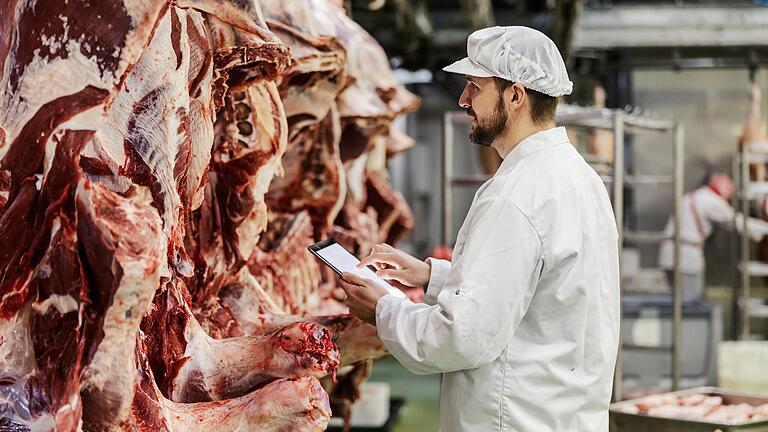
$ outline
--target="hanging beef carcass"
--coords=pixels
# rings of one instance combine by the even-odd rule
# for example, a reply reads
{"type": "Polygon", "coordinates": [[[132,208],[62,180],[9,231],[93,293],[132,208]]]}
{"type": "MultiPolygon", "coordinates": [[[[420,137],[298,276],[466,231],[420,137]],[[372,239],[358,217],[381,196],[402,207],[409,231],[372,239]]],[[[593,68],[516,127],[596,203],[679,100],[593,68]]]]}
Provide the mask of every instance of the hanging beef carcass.
{"type": "Polygon", "coordinates": [[[73,1],[42,5],[32,1],[9,1],[0,6],[0,113],[0,161],[6,202],[0,217],[0,273],[0,345],[2,352],[0,395],[0,425],[11,428],[45,430],[76,430],[93,396],[100,395],[107,415],[125,416],[132,395],[122,389],[131,385],[131,367],[109,355],[132,350],[132,341],[119,339],[124,332],[134,332],[152,294],[165,250],[156,243],[162,240],[157,215],[142,198],[119,197],[84,179],[77,166],[81,149],[93,140],[93,132],[105,121],[103,106],[114,97],[118,86],[141,53],[166,2],[125,3],[115,2],[93,4],[92,13],[82,17],[83,2],[73,1]],[[99,251],[98,259],[85,255],[84,250],[99,251]],[[99,17],[111,16],[109,25],[99,17]],[[106,267],[111,277],[101,277],[106,267]]]}
{"type": "MultiPolygon", "coordinates": [[[[354,28],[338,8],[320,1],[308,2],[306,7],[330,11],[330,20],[302,24],[278,19],[281,9],[269,16],[278,36],[268,30],[257,1],[195,0],[144,2],[41,2],[9,1],[0,6],[0,109],[0,273],[0,428],[47,430],[323,430],[330,414],[326,396],[315,379],[335,373],[337,365],[365,362],[385,353],[372,327],[348,315],[306,316],[344,313],[344,305],[332,299],[335,278],[303,251],[314,239],[340,229],[332,226],[348,197],[360,197],[366,181],[355,180],[356,194],[347,192],[349,164],[342,164],[342,129],[363,135],[365,144],[356,160],[366,160],[371,136],[387,138],[389,155],[408,146],[407,139],[394,144],[387,123],[407,105],[392,82],[362,85],[367,76],[346,79],[353,69],[337,21],[354,28]],[[382,113],[367,116],[344,113],[340,93],[353,87],[382,113]],[[338,337],[341,359],[332,338],[338,337]]],[[[390,232],[393,218],[381,205],[352,200],[345,212],[365,215],[360,222],[346,223],[349,237],[368,231],[368,238],[380,237],[379,224],[390,232]]],[[[367,365],[343,379],[355,385],[366,376],[367,365]]],[[[384,56],[376,45],[379,64],[388,75],[384,56]]],[[[389,185],[381,176],[378,190],[389,185]]],[[[361,143],[348,139],[352,150],[361,143]]]]}
{"type": "MultiPolygon", "coordinates": [[[[314,225],[314,236],[302,235],[296,228],[298,218],[274,216],[294,223],[277,225],[294,229],[282,235],[272,232],[273,241],[255,253],[251,262],[254,274],[265,290],[271,293],[284,311],[317,315],[335,311],[336,301],[328,298],[336,284],[336,276],[325,266],[317,270],[317,263],[303,251],[313,241],[330,234],[358,255],[365,255],[376,242],[397,241],[413,227],[413,221],[409,208],[402,197],[391,189],[386,178],[386,158],[408,148],[413,142],[391,133],[388,126],[397,115],[415,109],[419,100],[394,82],[385,55],[374,39],[348,18],[339,6],[324,0],[303,0],[281,1],[265,0],[268,21],[292,33],[317,38],[337,38],[345,47],[348,81],[328,111],[339,120],[316,115],[319,109],[325,110],[326,92],[319,92],[320,86],[301,86],[307,82],[323,82],[321,72],[316,72],[313,79],[283,82],[281,89],[287,104],[299,108],[295,124],[289,120],[291,138],[286,156],[286,178],[272,182],[267,199],[271,210],[291,213],[307,209],[314,225]],[[315,104],[304,104],[305,99],[294,96],[310,94],[315,104]],[[381,167],[368,161],[373,151],[378,157],[381,167]],[[316,291],[319,274],[321,291],[316,291]],[[370,202],[367,195],[368,188],[372,189],[370,202]],[[312,281],[308,290],[303,281],[312,281]],[[291,299],[310,299],[297,303],[291,299]]],[[[357,398],[358,377],[366,376],[366,361],[386,353],[373,328],[347,315],[309,318],[325,325],[333,322],[340,335],[338,341],[342,354],[342,365],[362,362],[333,392],[344,398],[357,398]]],[[[267,315],[255,316],[256,308],[248,306],[248,299],[258,297],[251,284],[234,284],[222,298],[247,334],[262,331],[264,322],[294,322],[298,317],[267,315]]],[[[293,45],[304,49],[307,43],[290,37],[293,45]]]]}
{"type": "MultiPolygon", "coordinates": [[[[44,34],[52,53],[62,45],[68,48],[65,56],[24,59],[24,40],[12,44],[16,51],[4,52],[4,81],[13,83],[3,95],[2,152],[4,198],[9,200],[3,211],[0,229],[4,238],[2,304],[3,373],[0,388],[3,426],[40,430],[113,429],[124,422],[126,430],[140,428],[146,419],[127,425],[143,401],[136,394],[136,344],[137,329],[157,289],[165,286],[169,295],[179,288],[170,283],[178,277],[191,277],[192,264],[186,257],[183,239],[188,212],[200,204],[213,134],[213,85],[212,54],[202,14],[194,10],[158,5],[155,9],[122,11],[150,20],[144,33],[129,26],[122,30],[136,58],[121,59],[121,47],[105,53],[121,60],[113,65],[96,57],[87,58],[66,38],[81,29],[67,25],[68,10],[54,16],[65,27],[60,34],[44,34]],[[28,88],[45,84],[45,76],[56,84],[83,85],[83,90],[61,97],[40,87],[30,98],[28,88]],[[80,84],[65,73],[82,71],[92,60],[93,72],[80,84]],[[38,99],[48,96],[52,101],[35,105],[38,99]]],[[[280,354],[267,346],[272,339],[285,353],[281,362],[273,355],[254,367],[250,375],[260,372],[266,377],[322,375],[335,370],[329,333],[317,325],[291,326],[265,338],[227,341],[226,346],[280,354]],[[309,346],[319,340],[330,362],[318,365],[325,357],[309,346]]],[[[318,385],[299,381],[284,383],[246,399],[249,404],[256,400],[258,408],[244,414],[252,423],[248,430],[273,430],[294,424],[288,417],[311,419],[304,423],[320,430],[329,416],[325,397],[318,385]],[[276,398],[272,406],[264,403],[267,393],[276,398]],[[300,399],[291,393],[298,389],[306,390],[300,399]],[[321,402],[301,404],[303,397],[321,402]]],[[[33,4],[14,4],[4,16],[18,19],[9,25],[24,26],[36,10],[33,4]]],[[[264,78],[262,73],[220,78],[221,87],[234,87],[264,78]]],[[[178,423],[196,424],[189,407],[166,405],[167,410],[191,413],[187,418],[173,419],[178,423]]],[[[247,379],[242,388],[223,392],[245,391],[275,378],[247,379]]],[[[103,49],[96,38],[84,33],[77,41],[98,50],[103,49]]],[[[241,402],[209,407],[211,412],[232,416],[223,406],[236,410],[241,402]]],[[[83,6],[70,1],[82,23],[83,6]]],[[[191,332],[194,341],[206,341],[203,334],[191,332]]],[[[106,16],[116,11],[88,9],[106,16]]],[[[233,56],[227,57],[226,69],[235,63],[233,56]]],[[[199,360],[202,352],[187,356],[199,360]]]]}
{"type": "Polygon", "coordinates": [[[281,97],[285,104],[289,127],[289,146],[283,161],[285,176],[274,179],[267,196],[269,207],[273,212],[288,213],[309,212],[314,228],[313,234],[316,239],[322,238],[329,230],[344,201],[346,190],[345,174],[340,157],[339,140],[341,135],[340,120],[336,106],[336,100],[339,94],[349,83],[346,72],[347,53],[340,41],[334,36],[317,32],[316,21],[323,19],[322,15],[316,15],[309,9],[313,4],[303,1],[290,1],[286,2],[269,0],[264,3],[267,22],[280,38],[291,47],[295,60],[279,83],[281,97]]]}
{"type": "MultiPolygon", "coordinates": [[[[348,73],[352,81],[337,98],[342,127],[342,133],[340,145],[341,157],[346,169],[348,190],[345,207],[357,207],[342,211],[336,221],[339,226],[336,231],[343,236],[350,233],[362,234],[366,231],[354,232],[354,226],[365,226],[370,223],[360,221],[366,218],[377,225],[392,214],[392,210],[368,202],[367,195],[369,171],[379,170],[381,177],[387,154],[387,142],[391,143],[390,155],[396,153],[398,134],[390,132],[390,125],[397,116],[418,109],[419,99],[396,82],[390,69],[386,55],[376,41],[361,27],[349,18],[338,4],[322,0],[309,0],[307,9],[324,18],[317,20],[317,29],[339,38],[346,48],[348,73]],[[383,210],[389,214],[382,218],[371,210],[378,212],[383,210]]],[[[405,201],[400,199],[387,183],[380,183],[378,190],[389,189],[383,194],[388,207],[394,207],[402,217],[392,222],[387,222],[388,228],[374,236],[355,235],[356,239],[352,247],[362,254],[367,254],[375,243],[386,241],[396,241],[413,228],[411,212],[405,201]],[[394,224],[395,235],[390,236],[389,232],[394,224]]],[[[399,139],[400,145],[406,147],[411,144],[399,139]]]]}
{"type": "MultiPolygon", "coordinates": [[[[57,143],[65,129],[95,130],[104,123],[103,105],[116,96],[118,84],[124,79],[127,70],[135,64],[165,4],[160,1],[126,5],[118,3],[98,5],[87,17],[77,16],[84,6],[81,2],[56,3],[55,7],[37,7],[35,2],[10,1],[3,3],[0,16],[3,38],[0,45],[0,161],[8,202],[5,208],[14,207],[31,199],[38,189],[36,182],[50,170],[57,143]],[[107,27],[97,16],[112,16],[112,23],[107,27]]],[[[5,276],[0,287],[3,294],[0,305],[4,318],[13,315],[23,303],[19,283],[26,279],[5,276]]],[[[26,239],[20,238],[13,253],[16,257],[3,256],[3,266],[14,272],[31,272],[29,251],[24,249],[26,239]]]]}
{"type": "MultiPolygon", "coordinates": [[[[126,358],[136,350],[132,340],[155,291],[165,260],[166,243],[161,233],[159,216],[139,190],[121,196],[83,178],[77,165],[80,152],[85,142],[93,137],[93,132],[65,131],[56,144],[56,151],[39,193],[26,181],[0,218],[0,234],[7,249],[13,246],[28,258],[17,267],[7,250],[3,251],[3,273],[9,283],[19,282],[21,309],[2,323],[2,370],[6,380],[0,387],[2,398],[0,413],[7,424],[14,424],[21,428],[75,430],[83,414],[86,419],[110,418],[118,420],[127,417],[133,396],[134,363],[126,358]],[[32,223],[26,227],[30,234],[19,232],[19,222],[29,192],[33,200],[25,212],[32,223]],[[13,237],[27,241],[13,242],[13,237]]],[[[9,313],[14,305],[4,303],[2,313],[9,313]]]]}
{"type": "Polygon", "coordinates": [[[390,134],[389,125],[396,116],[417,109],[418,99],[395,82],[382,49],[368,33],[350,19],[339,6],[326,0],[295,0],[287,1],[265,0],[264,4],[269,22],[289,35],[294,46],[307,53],[301,73],[307,78],[296,81],[283,81],[284,100],[295,110],[294,117],[300,119],[288,134],[293,137],[286,155],[296,168],[287,172],[284,179],[274,181],[267,197],[270,208],[282,212],[295,212],[301,209],[309,210],[315,229],[315,239],[331,234],[358,254],[366,254],[374,244],[380,241],[397,241],[413,228],[412,216],[406,202],[389,185],[381,172],[369,186],[369,154],[376,146],[374,141],[384,141],[382,159],[406,148],[412,143],[396,132],[390,134]],[[330,122],[316,113],[328,110],[327,76],[333,76],[319,65],[318,58],[337,58],[315,47],[337,46],[327,40],[338,40],[344,45],[348,82],[341,90],[328,112],[333,116],[338,105],[339,120],[330,122]],[[367,203],[367,187],[371,187],[378,193],[372,203],[367,203]],[[322,200],[338,192],[341,201],[322,200]],[[332,175],[343,162],[345,166],[337,171],[344,177],[332,175]],[[335,218],[336,226],[331,226],[330,218],[335,218]],[[345,182],[336,188],[337,181],[345,182]]]}

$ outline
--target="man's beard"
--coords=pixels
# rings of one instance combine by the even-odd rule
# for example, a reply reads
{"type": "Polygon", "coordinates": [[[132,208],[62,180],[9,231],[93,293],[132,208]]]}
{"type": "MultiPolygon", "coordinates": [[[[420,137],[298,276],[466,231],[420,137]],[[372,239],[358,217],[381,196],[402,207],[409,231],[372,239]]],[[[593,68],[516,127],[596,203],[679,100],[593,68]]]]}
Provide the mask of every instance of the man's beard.
{"type": "Polygon", "coordinates": [[[490,146],[501,133],[505,130],[508,117],[503,102],[503,98],[499,97],[494,113],[490,116],[486,122],[482,122],[479,118],[473,115],[471,108],[466,109],[469,114],[474,116],[478,124],[470,131],[469,140],[477,145],[490,146]]]}

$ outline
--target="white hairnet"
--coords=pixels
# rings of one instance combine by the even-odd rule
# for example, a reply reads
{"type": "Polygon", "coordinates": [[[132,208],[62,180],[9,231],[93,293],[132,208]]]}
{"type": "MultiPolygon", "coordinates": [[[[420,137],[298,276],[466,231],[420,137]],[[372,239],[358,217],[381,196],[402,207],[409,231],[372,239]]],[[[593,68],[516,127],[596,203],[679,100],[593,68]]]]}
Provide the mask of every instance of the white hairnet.
{"type": "Polygon", "coordinates": [[[468,57],[446,66],[443,71],[481,77],[497,77],[519,83],[525,87],[555,97],[570,94],[574,85],[569,79],[562,56],[553,41],[539,31],[523,26],[496,26],[475,31],[468,37],[467,46],[468,57]]]}

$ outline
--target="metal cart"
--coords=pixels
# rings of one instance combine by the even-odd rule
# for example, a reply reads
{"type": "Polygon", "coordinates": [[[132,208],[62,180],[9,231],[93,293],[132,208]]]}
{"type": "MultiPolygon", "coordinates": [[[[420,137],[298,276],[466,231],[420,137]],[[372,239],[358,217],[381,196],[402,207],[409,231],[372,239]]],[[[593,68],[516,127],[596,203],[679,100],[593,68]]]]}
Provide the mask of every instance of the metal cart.
{"type": "MultiPolygon", "coordinates": [[[[672,380],[673,390],[677,390],[681,374],[682,292],[679,260],[680,238],[679,234],[680,214],[680,204],[683,192],[683,164],[684,128],[678,123],[623,110],[565,105],[559,105],[556,115],[556,124],[614,131],[614,160],[601,160],[585,155],[585,160],[594,166],[599,165],[608,166],[611,174],[601,176],[608,187],[612,187],[612,202],[618,229],[620,244],[631,243],[651,243],[656,244],[668,239],[674,240],[675,248],[673,295],[672,380]],[[674,233],[671,237],[662,232],[629,232],[624,229],[624,186],[670,183],[674,186],[674,233]],[[624,134],[642,132],[673,133],[672,154],[674,161],[673,174],[664,176],[654,175],[626,175],[624,160],[624,134]]],[[[454,161],[454,125],[470,124],[470,119],[464,111],[449,111],[444,114],[442,160],[442,243],[447,245],[453,240],[451,231],[453,203],[452,188],[457,187],[478,187],[491,177],[483,175],[455,175],[453,171],[454,161]]],[[[621,346],[619,348],[614,384],[613,400],[622,400],[623,386],[621,362],[621,346]]]]}
{"type": "MultiPolygon", "coordinates": [[[[701,420],[667,418],[626,412],[626,408],[634,405],[643,400],[642,398],[612,404],[610,408],[610,432],[740,432],[744,431],[755,432],[768,432],[768,420],[758,420],[737,424],[731,424],[701,420]]],[[[701,387],[675,392],[669,394],[681,397],[697,394],[721,397],[724,404],[740,404],[744,403],[754,406],[762,405],[768,402],[768,398],[762,395],[731,391],[713,387],[701,387]]]]}

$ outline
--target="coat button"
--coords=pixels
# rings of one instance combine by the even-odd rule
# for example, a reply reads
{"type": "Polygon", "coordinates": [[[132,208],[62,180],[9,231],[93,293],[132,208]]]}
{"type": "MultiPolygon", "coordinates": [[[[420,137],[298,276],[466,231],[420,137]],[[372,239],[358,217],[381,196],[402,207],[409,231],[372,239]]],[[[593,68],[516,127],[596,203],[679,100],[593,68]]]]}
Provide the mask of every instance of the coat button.
{"type": "Polygon", "coordinates": [[[460,293],[459,289],[458,291],[457,289],[455,292],[455,295],[459,295],[460,293]]]}

